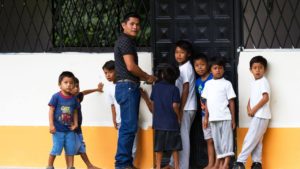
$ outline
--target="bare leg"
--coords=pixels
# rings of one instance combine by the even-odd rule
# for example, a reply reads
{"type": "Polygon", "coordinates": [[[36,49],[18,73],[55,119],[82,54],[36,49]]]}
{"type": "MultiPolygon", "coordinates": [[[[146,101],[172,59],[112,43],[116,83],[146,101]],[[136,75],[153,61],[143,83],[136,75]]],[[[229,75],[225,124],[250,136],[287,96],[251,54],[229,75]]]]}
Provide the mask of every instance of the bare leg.
{"type": "Polygon", "coordinates": [[[48,163],[48,167],[53,167],[54,165],[54,161],[56,157],[57,156],[49,155],[48,163]]]}
{"type": "Polygon", "coordinates": [[[155,153],[156,155],[156,169],[161,169],[161,165],[162,157],[163,153],[161,152],[157,152],[155,153]]]}
{"type": "Polygon", "coordinates": [[[213,139],[209,139],[205,141],[207,142],[208,161],[209,162],[208,165],[203,169],[209,169],[213,167],[215,163],[215,155],[214,146],[213,139]]]}
{"type": "Polygon", "coordinates": [[[224,160],[223,164],[222,169],[229,169],[230,156],[228,156],[224,158],[224,160]]]}
{"type": "Polygon", "coordinates": [[[224,162],[224,158],[221,158],[220,161],[219,169],[223,169],[224,162]]]}
{"type": "Polygon", "coordinates": [[[85,163],[86,164],[88,169],[101,169],[97,167],[92,164],[89,159],[86,153],[81,153],[80,155],[82,159],[85,163]]]}
{"type": "Polygon", "coordinates": [[[173,151],[172,156],[173,154],[174,164],[175,169],[179,169],[179,155],[178,151],[173,151]]]}
{"type": "Polygon", "coordinates": [[[214,166],[211,168],[215,169],[219,169],[220,167],[221,160],[220,162],[221,159],[216,158],[214,166]]]}
{"type": "Polygon", "coordinates": [[[74,163],[74,156],[66,155],[67,168],[69,168],[73,167],[74,163]]]}

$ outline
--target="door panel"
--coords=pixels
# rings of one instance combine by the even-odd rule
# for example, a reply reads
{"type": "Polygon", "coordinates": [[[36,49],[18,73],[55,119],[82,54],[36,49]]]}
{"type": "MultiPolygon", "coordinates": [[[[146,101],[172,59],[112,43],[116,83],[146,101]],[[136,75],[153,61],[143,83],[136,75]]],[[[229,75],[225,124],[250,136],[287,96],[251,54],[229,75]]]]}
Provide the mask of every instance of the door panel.
{"type": "MultiPolygon", "coordinates": [[[[200,53],[205,53],[208,57],[219,56],[226,58],[225,77],[235,85],[236,59],[235,32],[234,28],[239,28],[233,25],[235,20],[234,16],[235,4],[234,0],[154,0],[153,5],[154,9],[153,14],[153,27],[155,30],[153,33],[153,42],[152,46],[154,53],[154,66],[156,66],[160,63],[175,63],[174,54],[174,43],[179,40],[182,39],[190,41],[193,45],[195,54],[200,53]]],[[[207,164],[206,143],[203,139],[203,135],[201,125],[201,116],[198,112],[192,125],[191,134],[191,153],[190,164],[191,168],[202,168],[207,164]]],[[[163,162],[167,163],[168,160],[167,155],[163,162]]]]}

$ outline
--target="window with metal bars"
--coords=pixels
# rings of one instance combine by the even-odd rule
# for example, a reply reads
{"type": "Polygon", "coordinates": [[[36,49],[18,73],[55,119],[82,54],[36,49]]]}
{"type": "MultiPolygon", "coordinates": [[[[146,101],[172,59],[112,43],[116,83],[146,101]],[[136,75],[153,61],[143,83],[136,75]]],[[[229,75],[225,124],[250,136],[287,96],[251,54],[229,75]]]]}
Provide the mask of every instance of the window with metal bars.
{"type": "Polygon", "coordinates": [[[245,48],[300,48],[300,9],[299,0],[242,0],[243,14],[243,44],[245,48]]]}
{"type": "Polygon", "coordinates": [[[59,51],[84,51],[86,52],[113,51],[114,42],[121,31],[120,22],[124,15],[128,12],[134,11],[140,14],[142,19],[141,26],[142,28],[137,38],[139,47],[150,47],[150,38],[151,34],[150,21],[150,1],[148,0],[61,0],[0,0],[0,52],[36,52],[59,51]]]}

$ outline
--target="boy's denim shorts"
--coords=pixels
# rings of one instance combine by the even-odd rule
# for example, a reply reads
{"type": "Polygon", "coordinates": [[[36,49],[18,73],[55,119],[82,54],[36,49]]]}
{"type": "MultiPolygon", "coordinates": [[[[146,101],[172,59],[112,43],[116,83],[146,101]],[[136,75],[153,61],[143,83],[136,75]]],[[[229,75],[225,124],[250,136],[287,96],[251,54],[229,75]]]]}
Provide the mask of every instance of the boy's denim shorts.
{"type": "Polygon", "coordinates": [[[52,136],[53,142],[53,146],[50,154],[54,156],[59,155],[60,155],[64,147],[65,153],[65,154],[71,156],[76,154],[76,140],[75,133],[71,131],[69,132],[55,132],[52,136]]]}
{"type": "Polygon", "coordinates": [[[82,133],[75,133],[76,141],[76,154],[79,154],[86,153],[86,149],[85,142],[84,142],[82,133]]]}

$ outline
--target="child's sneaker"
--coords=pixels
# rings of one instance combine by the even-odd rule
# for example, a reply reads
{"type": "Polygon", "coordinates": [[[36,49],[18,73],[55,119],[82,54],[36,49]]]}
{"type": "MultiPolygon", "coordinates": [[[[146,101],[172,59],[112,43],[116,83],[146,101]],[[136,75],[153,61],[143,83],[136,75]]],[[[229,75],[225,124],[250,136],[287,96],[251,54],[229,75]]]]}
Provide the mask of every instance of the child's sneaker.
{"type": "Polygon", "coordinates": [[[235,162],[232,169],[245,169],[245,167],[243,163],[241,162],[235,162]]]}
{"type": "Polygon", "coordinates": [[[252,169],[262,169],[262,164],[258,162],[253,162],[251,168],[252,169]]]}
{"type": "Polygon", "coordinates": [[[45,169],[56,169],[52,166],[49,166],[45,169]]]}

